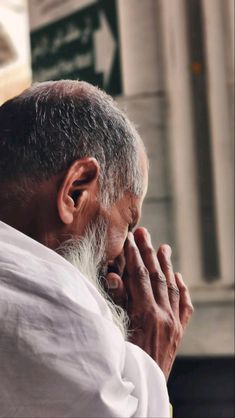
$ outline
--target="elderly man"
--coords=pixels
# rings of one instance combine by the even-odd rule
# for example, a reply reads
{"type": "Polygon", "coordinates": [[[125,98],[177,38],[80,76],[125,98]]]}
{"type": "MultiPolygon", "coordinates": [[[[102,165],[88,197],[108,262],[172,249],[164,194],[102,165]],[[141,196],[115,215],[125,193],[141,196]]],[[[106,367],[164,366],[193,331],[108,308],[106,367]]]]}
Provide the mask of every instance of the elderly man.
{"type": "Polygon", "coordinates": [[[169,417],[169,405],[166,384],[183,332],[193,310],[188,291],[180,274],[172,270],[170,246],[162,245],[156,255],[149,234],[143,227],[131,232],[138,222],[148,182],[148,163],[144,146],[134,127],[109,96],[87,83],[75,81],[58,81],[37,84],[5,103],[0,109],[0,354],[0,417],[169,417]]]}

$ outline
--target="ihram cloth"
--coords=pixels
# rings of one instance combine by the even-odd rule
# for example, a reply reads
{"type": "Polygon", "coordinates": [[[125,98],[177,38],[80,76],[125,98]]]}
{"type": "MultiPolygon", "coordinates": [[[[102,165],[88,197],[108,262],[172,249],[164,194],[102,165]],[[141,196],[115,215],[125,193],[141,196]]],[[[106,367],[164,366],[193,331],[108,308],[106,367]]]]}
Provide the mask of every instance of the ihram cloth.
{"type": "Polygon", "coordinates": [[[0,417],[44,418],[113,417],[169,417],[169,400],[164,375],[156,363],[140,348],[126,341],[112,319],[111,313],[104,299],[93,284],[74,267],[58,254],[4,223],[0,222],[0,417]]]}

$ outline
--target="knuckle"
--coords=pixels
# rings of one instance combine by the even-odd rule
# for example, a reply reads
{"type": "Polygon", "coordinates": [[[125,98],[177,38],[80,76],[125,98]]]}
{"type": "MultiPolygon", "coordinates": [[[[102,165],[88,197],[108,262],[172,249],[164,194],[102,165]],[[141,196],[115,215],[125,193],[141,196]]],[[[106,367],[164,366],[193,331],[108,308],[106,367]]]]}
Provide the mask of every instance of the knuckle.
{"type": "Polygon", "coordinates": [[[180,287],[180,290],[184,293],[189,293],[189,288],[188,287],[183,280],[184,279],[182,279],[180,287]]]}
{"type": "Polygon", "coordinates": [[[173,269],[172,263],[169,257],[168,257],[164,255],[164,258],[160,258],[162,259],[162,265],[164,270],[165,272],[165,270],[170,272],[174,270],[173,269]]]}
{"type": "Polygon", "coordinates": [[[165,264],[165,268],[169,270],[173,269],[172,268],[172,264],[170,259],[166,257],[165,259],[165,263],[163,264],[165,264]]]}
{"type": "Polygon", "coordinates": [[[168,285],[168,289],[169,295],[170,298],[179,299],[180,295],[180,292],[177,286],[173,283],[172,283],[168,285]]]}
{"type": "Polygon", "coordinates": [[[164,263],[163,267],[162,267],[164,271],[164,273],[170,275],[172,271],[173,270],[172,265],[170,261],[166,260],[164,263]]]}
{"type": "Polygon", "coordinates": [[[152,282],[157,281],[155,282],[160,282],[165,285],[167,285],[167,283],[165,277],[162,272],[158,270],[158,271],[151,273],[150,276],[152,282]]]}
{"type": "Polygon", "coordinates": [[[136,267],[134,273],[135,271],[135,275],[141,280],[145,280],[148,276],[149,278],[149,273],[147,268],[143,265],[141,265],[136,267]]]}
{"type": "Polygon", "coordinates": [[[153,248],[151,246],[148,245],[144,246],[143,251],[142,249],[144,256],[153,257],[155,256],[155,252],[153,248]]]}
{"type": "Polygon", "coordinates": [[[194,311],[194,309],[192,305],[190,304],[186,304],[185,306],[184,304],[183,311],[186,323],[187,322],[188,322],[192,315],[194,311]]]}
{"type": "Polygon", "coordinates": [[[160,255],[164,257],[164,259],[170,260],[171,254],[172,253],[171,248],[168,244],[164,244],[160,245],[158,252],[159,254],[160,255]]]}
{"type": "Polygon", "coordinates": [[[184,293],[187,293],[188,292],[188,288],[184,283],[181,287],[181,291],[184,293]]]}
{"type": "Polygon", "coordinates": [[[176,289],[177,289],[175,282],[171,280],[169,280],[168,285],[169,288],[173,290],[176,289]]]}

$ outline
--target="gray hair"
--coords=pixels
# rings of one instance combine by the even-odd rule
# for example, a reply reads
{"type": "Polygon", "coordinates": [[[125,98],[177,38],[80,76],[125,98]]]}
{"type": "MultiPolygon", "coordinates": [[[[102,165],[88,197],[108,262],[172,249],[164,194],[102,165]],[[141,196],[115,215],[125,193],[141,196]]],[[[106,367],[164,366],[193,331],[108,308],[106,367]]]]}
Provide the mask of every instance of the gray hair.
{"type": "Polygon", "coordinates": [[[0,108],[0,182],[17,182],[29,179],[33,182],[40,182],[67,169],[73,161],[86,157],[95,157],[100,165],[100,200],[108,206],[119,198],[126,190],[137,196],[142,193],[143,187],[142,175],[139,165],[139,146],[144,146],[134,126],[128,119],[124,112],[119,109],[111,97],[102,91],[86,82],[66,80],[52,81],[35,84],[18,96],[4,103],[0,108]]]}

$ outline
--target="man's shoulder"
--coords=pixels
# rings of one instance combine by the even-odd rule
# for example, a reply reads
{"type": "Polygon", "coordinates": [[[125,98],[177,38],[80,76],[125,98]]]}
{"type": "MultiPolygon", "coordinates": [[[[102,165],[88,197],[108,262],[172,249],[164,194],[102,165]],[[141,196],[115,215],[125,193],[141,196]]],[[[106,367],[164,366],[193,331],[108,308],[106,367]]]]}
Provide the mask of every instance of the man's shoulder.
{"type": "Polygon", "coordinates": [[[18,263],[21,259],[27,259],[28,265],[32,264],[36,259],[40,260],[42,265],[46,265],[48,262],[57,266],[61,265],[63,266],[68,263],[55,252],[16,229],[0,221],[0,261],[2,264],[8,260],[9,264],[14,264],[18,263]]]}
{"type": "Polygon", "coordinates": [[[92,284],[82,274],[59,255],[58,254],[4,223],[0,222],[0,287],[2,291],[7,292],[8,301],[15,302],[20,297],[21,302],[28,305],[36,303],[43,300],[52,303],[73,305],[77,308],[84,308],[95,313],[100,313],[100,296],[92,284]]]}
{"type": "Polygon", "coordinates": [[[22,237],[13,242],[9,234],[5,234],[6,240],[0,239],[0,333],[5,343],[0,348],[0,358],[2,352],[24,352],[27,356],[34,351],[41,355],[45,350],[60,358],[59,347],[66,347],[70,345],[69,350],[76,354],[80,349],[83,354],[88,350],[92,351],[98,344],[100,351],[104,350],[112,333],[120,344],[120,334],[112,322],[111,314],[103,298],[98,292],[75,268],[58,256],[49,258],[43,256],[44,250],[37,252],[33,242],[31,249],[24,245],[26,238],[22,237]]]}
{"type": "MultiPolygon", "coordinates": [[[[5,274],[11,277],[19,276],[22,280],[27,278],[33,280],[36,275],[36,283],[39,284],[45,280],[49,284],[54,282],[56,272],[65,274],[66,278],[71,272],[71,267],[67,265],[66,261],[61,257],[51,250],[17,230],[1,222],[0,223],[0,267],[1,277],[5,274]],[[47,275],[48,273],[48,277],[44,277],[47,275]]],[[[79,271],[74,274],[79,275],[79,271]]]]}

